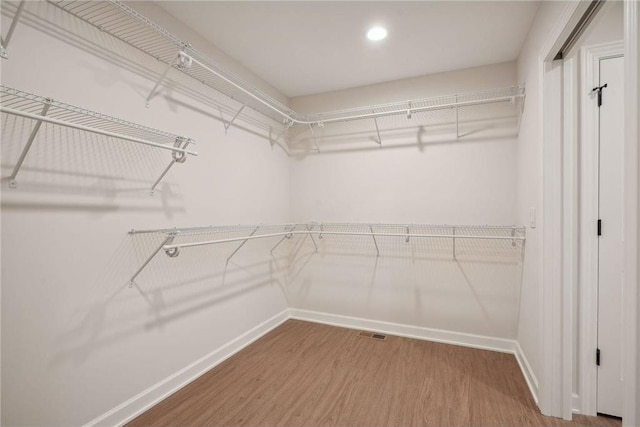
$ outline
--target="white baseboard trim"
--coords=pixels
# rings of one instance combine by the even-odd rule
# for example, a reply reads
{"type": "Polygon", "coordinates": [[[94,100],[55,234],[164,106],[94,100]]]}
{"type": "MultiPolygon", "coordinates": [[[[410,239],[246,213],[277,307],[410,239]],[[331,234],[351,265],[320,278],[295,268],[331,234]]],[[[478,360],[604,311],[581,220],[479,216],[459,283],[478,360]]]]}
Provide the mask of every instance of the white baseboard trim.
{"type": "Polygon", "coordinates": [[[514,340],[408,325],[299,309],[286,309],[218,349],[212,352],[119,405],[89,422],[83,427],[112,426],[120,426],[131,420],[182,388],[289,319],[295,319],[354,329],[361,329],[411,338],[500,352],[514,354],[533,397],[537,404],[538,382],[518,342],[514,340]]]}
{"type": "Polygon", "coordinates": [[[531,393],[536,404],[538,404],[538,381],[519,343],[516,340],[515,345],[515,351],[514,353],[531,393]]]}
{"type": "Polygon", "coordinates": [[[285,309],[227,344],[197,360],[191,364],[145,390],[109,411],[103,414],[86,424],[85,427],[94,426],[119,426],[126,423],[193,381],[211,369],[235,354],[284,322],[289,319],[289,310],[285,309]]]}
{"type": "Polygon", "coordinates": [[[514,353],[516,341],[512,340],[485,336],[416,326],[333,314],[299,309],[290,309],[290,318],[355,329],[359,329],[430,341],[508,353],[514,353]]]}

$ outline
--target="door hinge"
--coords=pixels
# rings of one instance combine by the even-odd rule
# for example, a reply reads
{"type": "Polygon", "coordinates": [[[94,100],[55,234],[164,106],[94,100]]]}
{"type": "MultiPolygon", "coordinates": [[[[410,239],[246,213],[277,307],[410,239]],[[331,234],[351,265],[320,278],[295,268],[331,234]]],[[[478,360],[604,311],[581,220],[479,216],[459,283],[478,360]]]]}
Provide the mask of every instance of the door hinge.
{"type": "Polygon", "coordinates": [[[602,90],[608,86],[606,83],[604,85],[597,87],[593,88],[592,91],[592,92],[596,92],[597,90],[597,104],[599,108],[602,104],[602,90]]]}
{"type": "Polygon", "coordinates": [[[597,349],[596,350],[596,365],[599,366],[600,366],[600,358],[601,352],[599,348],[597,349]]]}
{"type": "Polygon", "coordinates": [[[602,220],[600,219],[598,219],[597,224],[597,235],[600,236],[602,235],[602,220]]]}

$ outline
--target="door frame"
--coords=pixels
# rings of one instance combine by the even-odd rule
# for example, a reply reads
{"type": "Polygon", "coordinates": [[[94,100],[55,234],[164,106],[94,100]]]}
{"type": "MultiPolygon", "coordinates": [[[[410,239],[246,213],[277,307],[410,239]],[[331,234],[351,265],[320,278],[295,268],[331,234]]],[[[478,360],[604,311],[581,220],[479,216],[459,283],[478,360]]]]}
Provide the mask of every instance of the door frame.
{"type": "Polygon", "coordinates": [[[578,164],[576,138],[574,122],[577,115],[576,103],[571,101],[577,99],[574,77],[575,61],[554,61],[554,57],[587,9],[591,1],[582,0],[568,3],[538,55],[538,78],[540,83],[539,123],[542,139],[540,156],[541,160],[540,193],[538,202],[541,207],[541,243],[538,255],[542,273],[539,280],[539,349],[540,371],[538,393],[538,404],[541,412],[545,415],[571,420],[573,403],[572,395],[573,377],[573,292],[576,280],[575,268],[578,259],[573,242],[576,236],[570,233],[577,227],[577,169],[578,164]]]}
{"type": "Polygon", "coordinates": [[[625,234],[629,237],[625,242],[624,279],[624,309],[623,386],[625,390],[625,399],[623,409],[623,426],[640,426],[640,405],[636,405],[640,398],[640,324],[640,292],[638,288],[640,277],[640,177],[638,170],[640,163],[640,119],[640,42],[640,3],[634,0],[625,0],[624,7],[625,79],[625,127],[624,131],[625,145],[625,189],[624,226],[625,234]]]}
{"type": "Polygon", "coordinates": [[[579,217],[580,227],[580,263],[580,274],[578,298],[579,327],[578,332],[578,351],[579,357],[578,366],[580,409],[581,414],[596,416],[597,410],[597,367],[595,361],[595,350],[597,346],[598,314],[598,280],[599,242],[596,230],[596,226],[599,213],[599,152],[598,148],[599,130],[599,122],[598,107],[588,94],[599,80],[599,65],[601,60],[624,56],[624,42],[618,41],[582,47],[580,51],[581,70],[580,105],[582,118],[580,128],[580,213],[579,217]]]}
{"type": "MultiPolygon", "coordinates": [[[[542,243],[537,255],[542,272],[539,283],[540,296],[539,325],[540,373],[538,394],[540,411],[544,414],[567,419],[572,419],[572,382],[577,372],[573,372],[573,342],[576,337],[572,330],[575,281],[571,279],[570,269],[575,265],[577,254],[571,250],[571,232],[564,233],[568,228],[575,229],[578,220],[574,209],[565,209],[564,200],[577,200],[575,175],[570,173],[580,160],[575,156],[563,154],[575,152],[564,145],[572,143],[563,134],[572,124],[563,122],[565,117],[574,118],[576,113],[571,111],[571,102],[563,105],[572,88],[560,83],[561,93],[549,93],[543,88],[558,84],[557,79],[562,80],[562,73],[554,72],[553,58],[590,3],[585,0],[568,3],[538,55],[538,75],[540,83],[539,123],[542,132],[540,188],[539,204],[542,208],[542,243]],[[564,107],[563,119],[558,121],[544,112],[564,107]]],[[[624,284],[625,305],[624,310],[623,374],[625,379],[623,384],[625,400],[623,408],[623,426],[640,425],[640,410],[635,404],[640,397],[640,373],[638,358],[640,354],[640,328],[638,324],[640,308],[640,294],[638,287],[640,260],[639,206],[640,188],[638,169],[640,163],[638,143],[640,128],[638,117],[640,111],[639,74],[640,52],[640,8],[636,0],[624,0],[625,94],[625,194],[624,223],[625,235],[630,237],[625,241],[624,284]]]]}

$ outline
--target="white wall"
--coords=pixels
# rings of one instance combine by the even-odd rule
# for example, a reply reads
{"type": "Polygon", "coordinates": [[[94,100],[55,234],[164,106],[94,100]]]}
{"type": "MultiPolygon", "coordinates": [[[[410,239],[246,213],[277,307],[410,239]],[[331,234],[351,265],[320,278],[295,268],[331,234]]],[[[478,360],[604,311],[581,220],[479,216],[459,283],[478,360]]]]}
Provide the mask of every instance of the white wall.
{"type": "MultiPolygon", "coordinates": [[[[146,109],[143,101],[154,82],[119,56],[129,54],[127,48],[82,25],[46,2],[26,2],[25,22],[18,25],[10,47],[10,60],[1,60],[2,83],[196,139],[199,155],[172,169],[153,198],[147,189],[169,161],[170,153],[44,124],[20,174],[16,191],[8,188],[6,180],[33,125],[29,120],[2,115],[2,426],[59,426],[82,425],[228,342],[286,308],[286,301],[280,286],[280,270],[260,243],[248,243],[225,268],[224,260],[235,246],[186,250],[176,259],[159,254],[138,279],[139,289],[127,287],[127,279],[162,239],[158,235],[128,236],[128,229],[269,222],[278,223],[288,220],[288,158],[278,146],[272,148],[267,139],[235,128],[225,137],[222,124],[212,117],[217,111],[176,90],[165,91],[146,109]],[[92,53],[96,39],[119,53],[115,56],[99,49],[92,53]],[[81,32],[83,39],[73,39],[59,25],[81,32]],[[53,23],[39,26],[38,15],[53,23]]],[[[162,24],[185,33],[189,32],[165,15],[162,24]]],[[[144,4],[145,12],[163,17],[163,12],[151,4],[144,4]]],[[[140,60],[158,72],[162,67],[140,60]]],[[[3,13],[2,26],[6,29],[9,21],[3,13]]]]}
{"type": "MultiPolygon", "coordinates": [[[[403,118],[393,123],[381,123],[382,147],[371,141],[360,141],[355,147],[351,145],[354,133],[346,131],[343,139],[327,147],[320,135],[320,153],[310,151],[293,159],[291,166],[291,210],[293,219],[344,222],[503,225],[519,224],[515,219],[516,139],[512,136],[497,137],[489,132],[451,140],[450,129],[441,132],[412,125],[403,118]],[[392,131],[399,121],[404,121],[403,133],[398,135],[392,131]]],[[[377,257],[371,238],[346,240],[326,235],[316,255],[309,239],[296,250],[290,269],[289,300],[294,307],[331,313],[506,338],[516,338],[521,251],[500,243],[460,244],[457,262],[452,257],[451,241],[413,241],[407,245],[402,238],[379,240],[381,257],[377,257]]],[[[516,81],[515,63],[506,63],[326,94],[291,99],[291,107],[303,111],[332,109],[377,102],[385,102],[514,85],[516,81]]],[[[374,123],[359,124],[368,127],[370,132],[374,123]]]]}

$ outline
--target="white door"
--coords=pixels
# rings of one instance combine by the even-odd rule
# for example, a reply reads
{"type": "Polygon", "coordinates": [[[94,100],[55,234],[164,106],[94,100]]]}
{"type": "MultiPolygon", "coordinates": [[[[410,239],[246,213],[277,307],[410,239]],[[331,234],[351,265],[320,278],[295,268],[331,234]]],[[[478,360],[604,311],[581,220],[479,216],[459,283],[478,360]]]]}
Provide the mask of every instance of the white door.
{"type": "Polygon", "coordinates": [[[599,238],[598,330],[599,365],[598,370],[597,412],[621,417],[623,397],[622,380],[622,366],[623,248],[623,166],[624,162],[623,137],[623,61],[623,57],[601,59],[600,64],[600,85],[607,85],[602,91],[602,103],[599,109],[599,156],[600,160],[599,183],[599,217],[601,221],[601,234],[599,238]]]}

